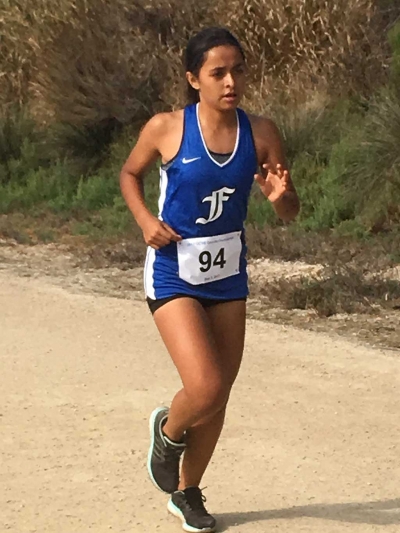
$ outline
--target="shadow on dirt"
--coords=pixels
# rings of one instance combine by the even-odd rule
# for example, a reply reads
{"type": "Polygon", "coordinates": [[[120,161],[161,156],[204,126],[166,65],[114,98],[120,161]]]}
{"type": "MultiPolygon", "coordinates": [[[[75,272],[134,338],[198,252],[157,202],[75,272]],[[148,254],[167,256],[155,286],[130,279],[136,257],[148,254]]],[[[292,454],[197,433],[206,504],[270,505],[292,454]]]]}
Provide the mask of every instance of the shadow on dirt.
{"type": "Polygon", "coordinates": [[[227,513],[216,515],[219,525],[218,532],[226,531],[228,528],[248,523],[275,520],[284,520],[300,518],[313,518],[341,522],[376,525],[389,525],[400,524],[400,498],[397,499],[359,503],[327,504],[317,504],[287,508],[245,512],[227,513]]]}

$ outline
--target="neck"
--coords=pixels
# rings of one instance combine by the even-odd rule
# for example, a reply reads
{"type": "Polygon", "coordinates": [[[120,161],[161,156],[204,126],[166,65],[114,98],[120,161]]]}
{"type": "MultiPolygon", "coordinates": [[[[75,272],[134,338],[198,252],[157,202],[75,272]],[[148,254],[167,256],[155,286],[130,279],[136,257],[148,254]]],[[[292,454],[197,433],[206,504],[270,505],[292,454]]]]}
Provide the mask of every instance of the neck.
{"type": "Polygon", "coordinates": [[[223,127],[225,128],[236,127],[237,123],[237,118],[236,109],[232,109],[224,111],[218,110],[209,106],[205,102],[200,101],[199,106],[199,117],[201,125],[212,125],[213,129],[217,129],[223,127]]]}

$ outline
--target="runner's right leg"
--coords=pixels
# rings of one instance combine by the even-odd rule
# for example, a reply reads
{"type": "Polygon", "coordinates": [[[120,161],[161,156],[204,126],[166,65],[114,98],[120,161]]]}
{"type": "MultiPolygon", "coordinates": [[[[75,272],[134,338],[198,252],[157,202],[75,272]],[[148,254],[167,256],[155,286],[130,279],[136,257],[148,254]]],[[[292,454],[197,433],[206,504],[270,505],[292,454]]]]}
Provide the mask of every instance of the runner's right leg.
{"type": "MultiPolygon", "coordinates": [[[[229,390],[235,381],[241,364],[244,345],[246,317],[246,303],[242,300],[222,303],[206,308],[206,312],[209,319],[211,329],[217,348],[219,362],[223,369],[224,380],[229,390]]],[[[186,439],[187,447],[184,454],[181,472],[179,488],[184,489],[191,486],[199,486],[203,475],[207,467],[219,438],[224,423],[226,404],[218,412],[189,428],[186,433],[186,439]]]]}
{"type": "Polygon", "coordinates": [[[177,369],[184,387],[174,396],[170,409],[168,418],[163,431],[171,440],[179,442],[187,429],[202,421],[211,417],[224,407],[229,396],[231,383],[224,370],[208,315],[199,302],[192,298],[183,297],[169,302],[157,310],[154,314],[154,319],[163,340],[177,369]]]}
{"type": "Polygon", "coordinates": [[[163,339],[180,374],[184,387],[174,398],[164,430],[170,439],[178,440],[186,430],[186,445],[178,490],[174,491],[168,504],[169,511],[180,518],[186,531],[205,533],[215,531],[216,520],[204,508],[204,497],[199,488],[199,484],[212,456],[223,426],[226,404],[241,363],[244,340],[246,306],[244,301],[229,302],[213,306],[205,311],[196,301],[183,298],[176,301],[172,311],[172,302],[163,307],[170,307],[167,313],[161,313],[162,307],[155,314],[155,320],[163,339]],[[178,330],[175,323],[181,326],[178,330]]]}
{"type": "MultiPolygon", "coordinates": [[[[148,457],[148,467],[150,478],[159,489],[169,493],[175,491],[178,487],[179,478],[180,456],[184,448],[183,435],[188,428],[222,406],[229,394],[228,388],[224,388],[221,369],[218,363],[218,356],[207,316],[202,306],[195,300],[188,298],[180,298],[169,302],[154,312],[156,323],[181,376],[184,387],[174,398],[169,411],[161,407],[153,411],[150,421],[151,442],[148,457]],[[170,421],[171,429],[167,429],[170,421]],[[178,322],[180,327],[175,327],[178,322]]],[[[212,450],[208,451],[209,446],[202,446],[205,458],[204,462],[206,466],[220,432],[220,428],[211,445],[212,450]]]]}
{"type": "Polygon", "coordinates": [[[189,298],[180,298],[170,302],[156,311],[155,320],[161,334],[181,377],[184,386],[173,399],[167,421],[163,427],[164,434],[173,442],[180,442],[186,429],[187,445],[185,453],[181,489],[191,485],[198,485],[211,457],[223,426],[224,414],[231,387],[236,377],[242,357],[245,323],[245,302],[241,301],[219,304],[205,311],[197,301],[189,298]],[[219,329],[226,327],[227,331],[222,336],[219,329]],[[180,324],[181,328],[176,328],[176,323],[180,324]]]}

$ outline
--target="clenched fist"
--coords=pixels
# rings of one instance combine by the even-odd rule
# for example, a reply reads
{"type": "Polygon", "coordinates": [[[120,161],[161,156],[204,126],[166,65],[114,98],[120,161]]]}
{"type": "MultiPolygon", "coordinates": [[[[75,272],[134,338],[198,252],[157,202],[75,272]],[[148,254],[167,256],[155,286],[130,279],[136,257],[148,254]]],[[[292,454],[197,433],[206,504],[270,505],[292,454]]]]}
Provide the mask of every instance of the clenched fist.
{"type": "Polygon", "coordinates": [[[143,236],[146,244],[157,250],[158,249],[169,244],[172,241],[177,242],[182,240],[182,237],[178,234],[166,223],[160,220],[156,216],[151,216],[146,223],[142,225],[143,236]]]}

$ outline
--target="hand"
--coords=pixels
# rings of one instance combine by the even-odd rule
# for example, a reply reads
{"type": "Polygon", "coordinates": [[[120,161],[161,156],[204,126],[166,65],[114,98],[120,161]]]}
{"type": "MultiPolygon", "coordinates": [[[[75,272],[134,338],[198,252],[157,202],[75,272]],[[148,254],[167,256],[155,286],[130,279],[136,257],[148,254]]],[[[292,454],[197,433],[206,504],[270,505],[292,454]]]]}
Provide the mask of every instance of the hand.
{"type": "Polygon", "coordinates": [[[146,244],[157,250],[158,249],[169,244],[172,241],[177,242],[182,240],[182,237],[178,234],[166,223],[160,220],[156,217],[152,215],[142,226],[143,236],[146,244]]]}
{"type": "Polygon", "coordinates": [[[282,165],[278,164],[276,166],[276,173],[270,164],[263,164],[262,168],[267,170],[267,176],[265,177],[257,172],[254,177],[264,195],[273,203],[282,198],[285,193],[289,190],[289,172],[282,169],[282,165]]]}

